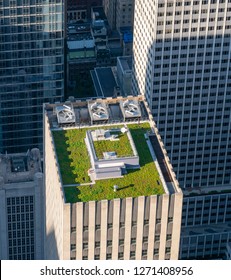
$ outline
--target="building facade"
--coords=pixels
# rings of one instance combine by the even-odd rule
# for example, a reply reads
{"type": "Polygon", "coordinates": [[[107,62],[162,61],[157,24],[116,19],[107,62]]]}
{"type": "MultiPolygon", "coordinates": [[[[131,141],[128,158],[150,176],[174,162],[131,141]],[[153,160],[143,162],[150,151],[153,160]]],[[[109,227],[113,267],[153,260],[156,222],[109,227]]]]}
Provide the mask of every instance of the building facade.
{"type": "Polygon", "coordinates": [[[52,102],[61,101],[64,93],[64,1],[37,1],[33,0],[7,1],[0,0],[0,106],[1,110],[0,121],[0,152],[23,152],[29,148],[37,147],[42,148],[42,104],[45,102],[52,102]]]}
{"type": "Polygon", "coordinates": [[[124,56],[122,57],[118,57],[117,60],[117,75],[118,83],[124,96],[130,95],[131,91],[132,70],[132,57],[130,56],[124,56]]]}
{"type": "Polygon", "coordinates": [[[214,186],[230,185],[231,155],[230,113],[231,91],[231,58],[230,37],[231,1],[161,1],[147,0],[136,2],[135,15],[134,37],[133,94],[145,94],[158,128],[169,155],[180,184],[182,188],[190,188],[214,186]]]}
{"type": "Polygon", "coordinates": [[[67,17],[68,21],[86,21],[91,18],[91,8],[93,7],[102,6],[102,0],[67,0],[67,17]]]}
{"type": "Polygon", "coordinates": [[[44,215],[43,208],[44,210],[43,195],[44,191],[43,186],[43,175],[41,172],[41,164],[40,153],[38,149],[31,149],[26,153],[1,155],[0,158],[0,214],[0,260],[38,260],[43,259],[44,245],[44,215]]]}
{"type": "Polygon", "coordinates": [[[108,20],[109,26],[110,24],[111,29],[116,29],[119,31],[121,27],[124,27],[133,26],[134,14],[134,9],[135,1],[133,0],[103,0],[103,6],[108,20]]]}
{"type": "MultiPolygon", "coordinates": [[[[150,112],[147,108],[142,97],[137,98],[131,97],[125,98],[120,97],[116,99],[108,98],[67,103],[69,116],[72,109],[73,114],[66,123],[60,122],[60,118],[53,114],[58,106],[65,111],[67,107],[62,107],[62,104],[47,104],[44,108],[44,139],[45,155],[44,162],[46,197],[46,226],[45,259],[111,260],[123,259],[128,260],[178,259],[182,208],[182,194],[165,151],[159,135],[152,118],[150,112]],[[86,129],[91,130],[91,124],[99,129],[103,126],[141,124],[148,121],[154,134],[146,138],[149,148],[143,143],[141,150],[150,149],[154,162],[152,173],[156,172],[154,166],[156,166],[160,178],[152,184],[151,189],[163,183],[164,191],[151,195],[143,195],[143,190],[138,196],[133,197],[130,192],[137,182],[129,180],[129,186],[124,185],[128,192],[126,196],[122,197],[119,190],[109,198],[108,193],[112,187],[109,182],[108,189],[98,190],[97,182],[85,183],[85,190],[89,190],[93,194],[86,199],[77,198],[75,190],[65,183],[72,177],[65,178],[62,169],[62,164],[59,159],[60,153],[57,142],[62,133],[70,132],[70,135],[81,133],[86,129]],[[131,105],[130,111],[120,109],[122,105],[131,105]],[[103,199],[94,199],[94,194],[102,193],[103,199]],[[134,110],[139,113],[133,115],[134,110]],[[135,110],[137,105],[139,109],[135,110]]],[[[118,169],[120,165],[110,166],[103,159],[103,165],[99,162],[102,168],[108,168],[110,173],[118,169]]],[[[142,156],[132,131],[132,135],[140,159],[141,169],[143,169],[142,156]]],[[[119,176],[118,183],[121,187],[126,176],[123,171],[123,176],[119,176]]],[[[81,178],[77,179],[86,182],[86,176],[82,173],[81,178]]],[[[81,153],[88,148],[82,145],[81,153]]],[[[69,148],[70,154],[78,152],[69,148]]],[[[107,184],[105,178],[99,184],[107,184]]],[[[143,142],[143,133],[138,140],[143,142]]],[[[88,173],[93,171],[86,166],[88,173]]],[[[88,156],[84,156],[86,163],[88,156]]]]}
{"type": "Polygon", "coordinates": [[[185,196],[183,200],[182,217],[181,237],[179,259],[227,259],[228,245],[231,241],[231,193],[223,193],[211,194],[207,194],[190,196],[185,196]]]}

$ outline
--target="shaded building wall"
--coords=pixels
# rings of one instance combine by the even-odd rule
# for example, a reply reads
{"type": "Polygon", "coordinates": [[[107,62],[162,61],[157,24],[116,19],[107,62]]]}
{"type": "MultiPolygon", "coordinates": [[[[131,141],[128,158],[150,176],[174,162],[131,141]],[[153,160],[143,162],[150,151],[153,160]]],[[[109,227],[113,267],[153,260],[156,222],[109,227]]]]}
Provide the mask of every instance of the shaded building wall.
{"type": "Polygon", "coordinates": [[[69,254],[65,252],[69,251],[69,242],[66,236],[66,231],[70,232],[70,222],[68,216],[66,216],[66,208],[64,204],[64,200],[62,186],[58,172],[56,155],[53,144],[52,134],[49,129],[49,125],[46,116],[44,116],[44,138],[44,156],[45,188],[45,208],[46,206],[45,212],[46,222],[44,255],[45,259],[55,260],[60,259],[69,259],[69,254]]]}
{"type": "Polygon", "coordinates": [[[5,260],[40,260],[44,258],[44,215],[43,208],[44,210],[43,190],[43,177],[42,173],[35,173],[34,181],[13,183],[1,184],[0,187],[0,229],[1,233],[0,238],[0,259],[5,260]]]}

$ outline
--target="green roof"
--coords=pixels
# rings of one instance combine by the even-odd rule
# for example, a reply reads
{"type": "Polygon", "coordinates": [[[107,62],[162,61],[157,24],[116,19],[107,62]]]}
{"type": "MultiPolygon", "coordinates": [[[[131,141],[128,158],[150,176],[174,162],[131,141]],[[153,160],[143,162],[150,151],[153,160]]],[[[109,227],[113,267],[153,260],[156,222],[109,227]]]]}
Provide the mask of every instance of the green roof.
{"type": "Polygon", "coordinates": [[[123,134],[122,132],[118,132],[114,133],[115,132],[110,132],[110,134],[113,134],[118,135],[118,141],[114,141],[106,140],[108,141],[103,140],[99,141],[94,141],[94,148],[98,159],[102,159],[104,158],[103,153],[106,152],[115,152],[117,156],[118,157],[122,157],[133,156],[133,151],[130,144],[127,134],[123,134]]]}
{"type": "Polygon", "coordinates": [[[69,59],[84,58],[90,58],[95,57],[95,53],[94,50],[85,50],[87,51],[82,50],[80,51],[73,51],[69,52],[69,59]]]}
{"type": "MultiPolygon", "coordinates": [[[[74,203],[80,201],[87,202],[85,201],[98,200],[131,197],[146,196],[165,193],[158,173],[145,139],[144,133],[151,128],[148,122],[147,123],[133,124],[129,124],[128,127],[130,131],[139,156],[140,165],[140,169],[136,170],[126,170],[129,172],[122,178],[97,180],[95,184],[92,184],[87,172],[91,167],[90,160],[84,139],[86,135],[86,131],[94,129],[94,127],[70,129],[59,131],[53,131],[54,141],[62,178],[66,200],[66,202],[74,203]],[[115,193],[113,189],[113,185],[118,185],[119,189],[115,193]]],[[[114,128],[119,126],[110,126],[114,128]]],[[[108,129],[110,127],[104,127],[108,129]]]]}

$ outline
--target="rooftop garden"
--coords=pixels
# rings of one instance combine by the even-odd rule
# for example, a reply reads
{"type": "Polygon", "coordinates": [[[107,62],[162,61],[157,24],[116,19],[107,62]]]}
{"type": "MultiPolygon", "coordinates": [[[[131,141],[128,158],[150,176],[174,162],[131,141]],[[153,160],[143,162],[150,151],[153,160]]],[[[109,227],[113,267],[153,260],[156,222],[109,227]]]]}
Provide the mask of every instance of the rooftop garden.
{"type": "Polygon", "coordinates": [[[117,138],[115,138],[119,140],[112,140],[114,141],[108,140],[106,140],[94,141],[94,148],[98,159],[102,159],[104,158],[103,153],[106,152],[115,152],[118,158],[119,157],[124,157],[131,156],[134,154],[133,153],[128,137],[126,133],[123,134],[122,132],[118,131],[110,131],[110,134],[113,135],[117,135],[117,138]]]}
{"type": "Polygon", "coordinates": [[[132,124],[128,125],[139,156],[140,164],[140,169],[136,170],[127,170],[128,172],[123,178],[109,179],[96,181],[96,184],[90,184],[90,180],[87,173],[91,166],[86,146],[84,140],[86,132],[90,128],[78,129],[74,129],[59,131],[53,131],[53,135],[61,173],[66,198],[66,202],[73,203],[80,201],[87,202],[85,201],[98,200],[131,197],[146,196],[158,194],[163,194],[164,190],[157,170],[153,161],[144,136],[145,132],[150,129],[149,123],[142,123],[140,124],[132,124]],[[114,193],[113,186],[118,185],[118,190],[114,193]],[[89,183],[89,185],[76,186],[75,184],[84,184],[89,183]],[[73,186],[64,186],[66,185],[75,185],[73,186]]]}

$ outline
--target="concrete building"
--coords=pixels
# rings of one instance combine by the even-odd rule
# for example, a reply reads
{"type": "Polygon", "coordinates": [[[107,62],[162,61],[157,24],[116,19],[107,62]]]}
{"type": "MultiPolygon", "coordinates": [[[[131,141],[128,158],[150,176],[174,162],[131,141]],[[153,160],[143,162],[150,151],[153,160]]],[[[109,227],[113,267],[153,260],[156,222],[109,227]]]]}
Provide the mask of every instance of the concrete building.
{"type": "Polygon", "coordinates": [[[34,148],[26,153],[0,155],[0,233],[0,260],[26,260],[43,259],[44,245],[44,218],[43,175],[41,172],[41,163],[39,150],[34,148]]]}
{"type": "Polygon", "coordinates": [[[111,29],[116,29],[116,0],[103,0],[103,6],[106,16],[108,20],[109,26],[110,24],[111,29]]]}
{"type": "Polygon", "coordinates": [[[130,95],[131,91],[132,72],[132,57],[130,56],[126,56],[122,57],[118,57],[117,60],[117,71],[118,83],[121,89],[123,95],[128,96],[126,95],[130,95]]]}
{"type": "Polygon", "coordinates": [[[145,0],[136,2],[133,48],[134,52],[133,79],[133,93],[145,95],[170,158],[181,187],[186,189],[193,188],[214,187],[215,190],[221,186],[230,185],[231,181],[231,141],[230,127],[231,77],[231,59],[230,36],[231,2],[227,0],[223,1],[164,1],[145,0]]]}
{"type": "Polygon", "coordinates": [[[22,152],[30,148],[39,147],[42,151],[42,104],[45,102],[54,102],[62,100],[64,93],[64,1],[44,1],[40,0],[22,1],[6,1],[0,0],[0,106],[1,110],[0,117],[0,152],[22,152]]]}
{"type": "Polygon", "coordinates": [[[120,56],[117,59],[117,67],[97,67],[91,71],[91,75],[94,86],[95,94],[98,98],[107,97],[111,97],[126,96],[130,95],[131,91],[132,71],[132,58],[133,57],[129,56],[124,57],[120,56]]]}
{"type": "Polygon", "coordinates": [[[45,259],[76,259],[80,260],[107,259],[138,259],[178,259],[182,208],[182,194],[156,127],[146,102],[142,96],[128,98],[107,98],[84,101],[68,102],[64,104],[44,104],[44,164],[46,195],[46,226],[45,259]],[[124,172],[119,179],[113,173],[123,166],[115,164],[114,159],[127,154],[133,142],[139,158],[140,169],[124,172]],[[109,168],[109,179],[100,180],[88,177],[92,164],[97,164],[99,168],[109,168]],[[86,135],[94,130],[96,135],[93,145],[93,152],[89,152],[89,142],[85,141],[86,135]],[[101,152],[106,153],[113,152],[113,159],[100,158],[101,152]],[[112,129],[120,129],[124,127],[122,134],[117,137],[112,129]],[[95,153],[98,162],[90,160],[90,153],[95,153]],[[113,139],[105,139],[105,130],[109,131],[113,139]],[[132,141],[128,141],[126,127],[130,130],[132,141]],[[104,133],[95,132],[104,129],[104,133]],[[73,174],[70,163],[75,170],[73,174]]]}
{"type": "Polygon", "coordinates": [[[94,7],[98,6],[102,6],[102,0],[67,0],[67,20],[70,21],[86,21],[90,19],[91,17],[91,8],[94,7]]]}
{"type": "Polygon", "coordinates": [[[116,7],[116,26],[117,30],[120,30],[120,28],[129,26],[133,27],[134,16],[134,12],[135,0],[117,0],[116,7]]]}
{"type": "Polygon", "coordinates": [[[121,27],[124,27],[133,26],[134,14],[134,7],[135,1],[133,0],[103,0],[103,6],[108,20],[109,26],[110,24],[111,29],[116,29],[119,31],[121,27]]]}

